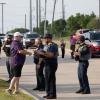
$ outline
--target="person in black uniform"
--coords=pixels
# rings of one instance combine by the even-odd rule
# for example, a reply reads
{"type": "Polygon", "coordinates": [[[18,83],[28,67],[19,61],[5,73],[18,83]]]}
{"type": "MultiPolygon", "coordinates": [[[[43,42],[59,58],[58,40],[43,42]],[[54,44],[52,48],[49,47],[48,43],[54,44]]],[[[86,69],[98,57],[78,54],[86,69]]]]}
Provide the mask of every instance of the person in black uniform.
{"type": "Polygon", "coordinates": [[[44,46],[42,43],[42,40],[39,38],[38,37],[35,41],[35,45],[37,46],[37,50],[34,51],[34,62],[36,65],[36,74],[37,84],[36,88],[32,89],[35,90],[44,91],[45,89],[45,80],[43,72],[44,68],[44,62],[43,58],[40,57],[37,53],[37,51],[39,51],[43,50],[44,46]]]}
{"type": "Polygon", "coordinates": [[[56,76],[55,76],[58,65],[58,59],[57,61],[58,52],[58,48],[57,43],[56,45],[53,41],[52,43],[52,35],[48,33],[45,35],[45,39],[46,45],[44,47],[44,51],[46,52],[38,52],[38,54],[44,56],[45,62],[45,84],[46,92],[46,96],[42,97],[44,98],[49,99],[56,99],[57,98],[56,91],[56,76]]]}
{"type": "Polygon", "coordinates": [[[12,76],[10,64],[10,48],[12,41],[12,36],[8,35],[7,37],[6,35],[5,41],[2,47],[2,48],[4,51],[6,55],[6,64],[9,77],[9,80],[7,82],[9,83],[11,80],[13,76],[12,76]]]}
{"type": "Polygon", "coordinates": [[[84,36],[80,36],[80,43],[79,47],[75,53],[75,56],[76,60],[80,61],[79,62],[78,71],[78,76],[80,87],[81,88],[77,91],[75,92],[77,93],[86,94],[90,94],[90,90],[88,78],[87,73],[88,68],[89,64],[89,61],[88,61],[90,58],[90,49],[85,43],[85,37],[84,36]]]}
{"type": "Polygon", "coordinates": [[[62,38],[60,46],[61,47],[62,57],[63,59],[65,55],[65,48],[66,44],[64,40],[62,38]]]}

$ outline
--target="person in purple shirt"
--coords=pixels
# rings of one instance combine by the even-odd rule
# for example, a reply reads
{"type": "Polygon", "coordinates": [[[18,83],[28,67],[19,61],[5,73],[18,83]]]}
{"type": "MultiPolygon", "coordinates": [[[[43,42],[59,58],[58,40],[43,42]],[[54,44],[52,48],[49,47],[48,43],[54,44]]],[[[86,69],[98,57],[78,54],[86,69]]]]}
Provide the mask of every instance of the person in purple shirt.
{"type": "Polygon", "coordinates": [[[23,46],[21,42],[22,38],[22,34],[18,32],[15,32],[14,35],[14,40],[12,41],[11,48],[11,57],[10,61],[12,73],[13,74],[13,78],[12,79],[9,87],[6,91],[7,93],[12,94],[12,91],[15,87],[15,89],[13,93],[14,94],[18,93],[19,91],[19,80],[21,76],[21,72],[25,61],[26,56],[24,55],[31,55],[31,53],[23,49],[23,46]]]}
{"type": "Polygon", "coordinates": [[[70,46],[71,54],[71,58],[74,59],[75,46],[76,42],[75,35],[74,34],[70,36],[70,46]]]}

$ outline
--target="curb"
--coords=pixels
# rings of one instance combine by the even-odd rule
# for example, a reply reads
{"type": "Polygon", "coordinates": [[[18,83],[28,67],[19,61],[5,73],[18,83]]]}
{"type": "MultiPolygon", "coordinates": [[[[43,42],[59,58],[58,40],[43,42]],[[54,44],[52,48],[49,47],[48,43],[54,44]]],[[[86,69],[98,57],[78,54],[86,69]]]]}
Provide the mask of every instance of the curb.
{"type": "Polygon", "coordinates": [[[25,94],[35,99],[36,100],[40,100],[38,98],[25,90],[26,89],[20,88],[20,91],[25,94]]]}

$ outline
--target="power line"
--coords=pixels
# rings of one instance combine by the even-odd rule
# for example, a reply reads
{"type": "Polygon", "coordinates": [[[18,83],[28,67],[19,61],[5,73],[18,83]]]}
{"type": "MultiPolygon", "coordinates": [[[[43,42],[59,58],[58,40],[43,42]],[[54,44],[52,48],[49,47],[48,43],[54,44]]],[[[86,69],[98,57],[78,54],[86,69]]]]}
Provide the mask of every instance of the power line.
{"type": "Polygon", "coordinates": [[[4,4],[7,4],[5,3],[0,3],[2,7],[2,35],[4,32],[4,17],[3,8],[4,4]]]}

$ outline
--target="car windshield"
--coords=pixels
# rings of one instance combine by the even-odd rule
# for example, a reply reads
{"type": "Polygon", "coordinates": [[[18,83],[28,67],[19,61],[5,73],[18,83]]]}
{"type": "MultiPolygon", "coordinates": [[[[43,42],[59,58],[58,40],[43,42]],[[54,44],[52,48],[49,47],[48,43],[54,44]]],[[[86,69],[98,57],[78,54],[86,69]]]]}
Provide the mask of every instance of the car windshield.
{"type": "Polygon", "coordinates": [[[6,34],[0,34],[0,39],[4,39],[5,35],[6,34]]]}
{"type": "Polygon", "coordinates": [[[100,40],[100,32],[96,33],[95,33],[91,35],[91,39],[94,40],[100,40]]]}
{"type": "Polygon", "coordinates": [[[40,36],[37,34],[28,34],[27,33],[26,38],[38,38],[40,36]]]}
{"type": "Polygon", "coordinates": [[[0,39],[4,39],[5,38],[0,36],[0,39]]]}

